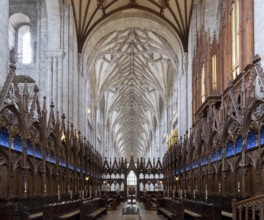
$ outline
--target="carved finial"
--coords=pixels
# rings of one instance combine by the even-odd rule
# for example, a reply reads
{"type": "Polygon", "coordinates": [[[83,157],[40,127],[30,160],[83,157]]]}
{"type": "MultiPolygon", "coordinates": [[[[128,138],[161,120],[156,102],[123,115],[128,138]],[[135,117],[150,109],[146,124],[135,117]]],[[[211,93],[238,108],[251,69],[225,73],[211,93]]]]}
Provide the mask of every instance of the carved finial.
{"type": "Polygon", "coordinates": [[[243,94],[246,90],[246,86],[245,79],[245,71],[242,71],[242,78],[241,91],[243,94]]]}
{"type": "Polygon", "coordinates": [[[39,92],[39,89],[37,85],[34,85],[34,92],[37,93],[39,92]]]}
{"type": "Polygon", "coordinates": [[[46,97],[44,95],[43,100],[43,109],[42,107],[43,111],[46,111],[47,110],[46,105],[46,97]]]}
{"type": "Polygon", "coordinates": [[[78,130],[78,139],[81,140],[81,132],[82,131],[78,130]]]}
{"type": "Polygon", "coordinates": [[[49,118],[48,127],[51,129],[53,129],[55,125],[55,119],[54,110],[54,106],[53,102],[51,102],[50,107],[51,108],[49,118]]]}
{"type": "Polygon", "coordinates": [[[253,62],[254,65],[259,62],[261,61],[261,59],[260,55],[256,54],[254,57],[253,62]]]}
{"type": "Polygon", "coordinates": [[[25,80],[23,91],[23,108],[24,112],[28,112],[28,108],[29,94],[28,89],[27,80],[25,80]]]}
{"type": "Polygon", "coordinates": [[[54,107],[54,102],[51,102],[50,107],[51,108],[53,109],[54,107]]]}
{"type": "Polygon", "coordinates": [[[57,118],[57,123],[60,123],[59,115],[59,111],[56,112],[57,118]]]}
{"type": "Polygon", "coordinates": [[[67,132],[69,135],[70,131],[70,123],[71,122],[67,121],[67,132]]]}
{"type": "Polygon", "coordinates": [[[15,48],[13,48],[10,50],[10,54],[9,67],[11,71],[15,71],[16,69],[17,54],[15,48]]]}

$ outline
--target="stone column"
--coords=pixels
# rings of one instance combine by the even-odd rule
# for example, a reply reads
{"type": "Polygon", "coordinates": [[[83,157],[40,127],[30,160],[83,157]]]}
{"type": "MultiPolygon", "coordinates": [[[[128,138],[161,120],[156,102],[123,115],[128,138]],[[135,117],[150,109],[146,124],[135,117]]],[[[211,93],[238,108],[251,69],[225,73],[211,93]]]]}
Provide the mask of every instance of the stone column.
{"type": "Polygon", "coordinates": [[[9,52],[8,42],[9,24],[9,0],[1,0],[0,9],[0,37],[1,35],[0,42],[0,46],[1,50],[0,57],[0,65],[1,69],[0,74],[0,92],[2,87],[3,86],[7,76],[8,72],[8,68],[9,52]]]}
{"type": "Polygon", "coordinates": [[[189,90],[188,85],[188,80],[189,82],[188,77],[188,54],[189,53],[185,52],[184,57],[184,66],[185,82],[185,95],[186,109],[185,114],[186,112],[186,130],[188,130],[188,116],[189,110],[190,112],[192,108],[189,109],[189,105],[188,104],[189,101],[188,88],[189,90]]]}
{"type": "Polygon", "coordinates": [[[60,54],[63,56],[59,56],[58,59],[58,85],[57,90],[58,88],[57,94],[58,92],[58,98],[57,107],[58,111],[62,114],[64,113],[63,108],[63,85],[65,82],[63,78],[63,60],[64,54],[60,54]]]}
{"type": "Polygon", "coordinates": [[[48,74],[47,79],[48,77],[47,90],[47,100],[49,104],[52,100],[54,102],[56,109],[62,113],[62,108],[63,88],[63,84],[65,83],[63,80],[63,72],[62,63],[64,55],[64,53],[60,50],[56,51],[51,51],[47,52],[47,56],[48,74]]]}
{"type": "Polygon", "coordinates": [[[51,69],[52,62],[52,58],[53,57],[49,56],[47,58],[47,76],[46,91],[47,103],[51,103],[50,102],[52,99],[52,92],[53,94],[52,87],[52,67],[51,69]]]}
{"type": "Polygon", "coordinates": [[[57,108],[57,102],[58,104],[57,97],[57,89],[58,79],[57,66],[58,62],[56,61],[58,61],[57,56],[53,55],[52,60],[52,79],[53,77],[52,84],[52,92],[53,90],[52,96],[52,100],[54,103],[57,108]]]}

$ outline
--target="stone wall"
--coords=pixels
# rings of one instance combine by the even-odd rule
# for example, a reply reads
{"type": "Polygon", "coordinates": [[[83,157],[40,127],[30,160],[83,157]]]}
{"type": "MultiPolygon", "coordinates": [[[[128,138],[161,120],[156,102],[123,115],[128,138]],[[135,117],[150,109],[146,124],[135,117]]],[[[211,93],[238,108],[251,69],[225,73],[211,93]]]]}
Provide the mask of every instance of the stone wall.
{"type": "Polygon", "coordinates": [[[255,0],[254,3],[254,54],[259,54],[262,58],[262,67],[264,64],[264,45],[263,41],[264,29],[264,22],[263,24],[264,16],[264,12],[263,14],[264,6],[264,1],[262,0],[255,0]]]}
{"type": "Polygon", "coordinates": [[[0,6],[0,37],[0,46],[1,50],[0,57],[0,64],[1,68],[0,73],[0,88],[2,87],[6,79],[7,74],[8,70],[9,48],[8,50],[8,38],[9,24],[8,20],[9,10],[9,0],[2,0],[0,6]]]}

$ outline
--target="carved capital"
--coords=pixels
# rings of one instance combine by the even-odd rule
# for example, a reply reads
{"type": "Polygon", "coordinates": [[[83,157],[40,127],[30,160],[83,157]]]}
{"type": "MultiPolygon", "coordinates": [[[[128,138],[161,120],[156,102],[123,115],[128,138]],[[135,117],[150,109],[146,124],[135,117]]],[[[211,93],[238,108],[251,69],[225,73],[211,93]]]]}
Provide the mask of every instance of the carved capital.
{"type": "Polygon", "coordinates": [[[54,51],[46,51],[46,57],[49,58],[64,58],[65,56],[65,52],[62,51],[64,50],[56,50],[54,51]]]}

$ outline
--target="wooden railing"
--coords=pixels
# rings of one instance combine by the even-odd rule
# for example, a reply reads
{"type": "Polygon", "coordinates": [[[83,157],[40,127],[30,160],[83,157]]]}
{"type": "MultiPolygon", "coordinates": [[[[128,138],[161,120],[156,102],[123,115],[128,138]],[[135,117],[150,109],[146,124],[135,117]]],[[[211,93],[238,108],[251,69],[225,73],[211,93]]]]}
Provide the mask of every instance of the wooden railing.
{"type": "Polygon", "coordinates": [[[247,220],[252,219],[264,220],[264,195],[258,195],[238,202],[234,201],[232,205],[233,220],[247,220]]]}

